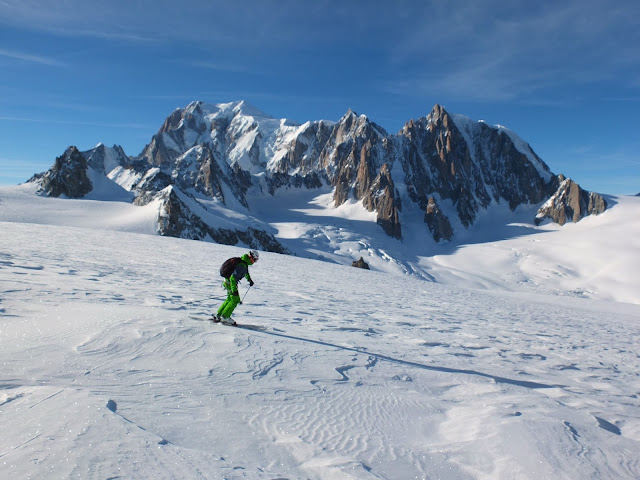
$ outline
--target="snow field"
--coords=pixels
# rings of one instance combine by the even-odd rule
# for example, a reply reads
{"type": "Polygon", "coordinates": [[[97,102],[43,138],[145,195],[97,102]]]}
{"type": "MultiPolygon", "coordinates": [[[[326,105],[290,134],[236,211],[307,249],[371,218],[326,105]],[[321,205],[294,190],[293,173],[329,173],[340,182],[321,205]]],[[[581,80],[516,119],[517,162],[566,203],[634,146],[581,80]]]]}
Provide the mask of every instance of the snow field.
{"type": "Polygon", "coordinates": [[[238,248],[145,235],[63,226],[0,222],[0,432],[0,465],[11,478],[334,478],[437,478],[452,479],[637,478],[640,474],[639,370],[640,311],[637,305],[529,293],[474,290],[264,252],[250,273],[256,282],[236,311],[236,321],[265,329],[251,330],[211,324],[205,319],[223,300],[217,269],[224,259],[244,251],[238,248]]]}

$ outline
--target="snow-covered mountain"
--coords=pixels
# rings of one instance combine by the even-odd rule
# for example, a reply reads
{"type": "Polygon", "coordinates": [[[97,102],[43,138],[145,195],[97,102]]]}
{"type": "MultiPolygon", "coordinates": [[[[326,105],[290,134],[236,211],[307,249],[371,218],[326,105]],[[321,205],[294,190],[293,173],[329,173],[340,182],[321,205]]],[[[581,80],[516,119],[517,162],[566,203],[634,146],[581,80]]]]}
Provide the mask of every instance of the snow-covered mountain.
{"type": "MultiPolygon", "coordinates": [[[[103,144],[83,153],[71,146],[50,170],[31,179],[46,193],[53,196],[108,198],[110,194],[125,198],[128,191],[138,206],[159,202],[157,230],[162,235],[209,240],[232,245],[241,244],[272,251],[330,258],[332,253],[311,240],[325,238],[339,218],[342,240],[358,237],[367,246],[387,252],[373,256],[388,257],[410,272],[409,257],[424,254],[440,242],[459,242],[468,237],[481,217],[507,209],[521,222],[581,220],[585,215],[602,213],[608,206],[602,195],[584,191],[574,182],[567,184],[563,175],[554,175],[528,144],[507,128],[487,125],[460,115],[452,115],[437,104],[427,116],[407,123],[398,134],[389,134],[365,116],[349,111],[338,122],[316,121],[298,125],[283,119],[275,119],[243,101],[216,105],[194,102],[173,112],[137,158],[127,156],[120,147],[106,148],[103,144]],[[304,238],[304,248],[289,236],[291,213],[308,209],[316,198],[322,198],[325,224],[320,223],[318,232],[301,232],[297,239],[304,238]],[[377,234],[368,234],[371,221],[394,242],[380,241],[377,234]],[[95,183],[101,184],[100,193],[95,192],[95,183]]],[[[345,263],[356,260],[364,252],[356,251],[345,263]]]]}
{"type": "Polygon", "coordinates": [[[636,479],[640,477],[639,335],[640,331],[640,197],[601,197],[583,192],[572,180],[557,176],[513,132],[445,113],[440,107],[393,135],[351,111],[337,123],[311,122],[299,126],[274,119],[241,102],[221,105],[194,103],[173,113],[139,157],[129,157],[118,147],[68,148],[51,169],[21,186],[0,188],[0,470],[9,478],[36,478],[375,479],[439,478],[448,480],[567,479],[636,479]],[[244,328],[224,327],[205,320],[224,300],[217,270],[222,262],[250,247],[266,250],[250,271],[256,286],[240,285],[244,300],[233,315],[244,328]]]}

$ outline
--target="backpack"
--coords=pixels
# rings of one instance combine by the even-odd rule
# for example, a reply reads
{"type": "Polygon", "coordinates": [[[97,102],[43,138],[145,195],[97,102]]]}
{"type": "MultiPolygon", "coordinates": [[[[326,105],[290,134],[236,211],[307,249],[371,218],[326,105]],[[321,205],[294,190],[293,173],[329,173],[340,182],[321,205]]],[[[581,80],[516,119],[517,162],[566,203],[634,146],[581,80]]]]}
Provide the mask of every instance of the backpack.
{"type": "Polygon", "coordinates": [[[241,260],[241,257],[233,257],[228,259],[224,262],[220,268],[220,275],[223,277],[228,279],[234,271],[236,267],[241,260]]]}

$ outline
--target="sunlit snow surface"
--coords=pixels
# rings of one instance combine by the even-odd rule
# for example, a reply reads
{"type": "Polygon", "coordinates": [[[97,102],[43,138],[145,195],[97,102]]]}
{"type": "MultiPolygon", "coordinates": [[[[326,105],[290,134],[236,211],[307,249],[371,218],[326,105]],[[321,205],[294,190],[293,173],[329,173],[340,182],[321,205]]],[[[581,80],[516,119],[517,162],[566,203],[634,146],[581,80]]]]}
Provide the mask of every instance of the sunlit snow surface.
{"type": "MultiPolygon", "coordinates": [[[[260,331],[211,324],[205,320],[224,298],[217,271],[222,260],[245,251],[233,247],[153,236],[153,211],[125,204],[33,198],[33,204],[20,207],[7,191],[0,192],[0,469],[3,478],[45,478],[412,479],[634,479],[640,477],[640,305],[555,294],[556,288],[569,292],[573,273],[562,273],[555,248],[545,258],[531,245],[530,254],[558,272],[556,284],[539,289],[505,278],[506,289],[497,280],[512,269],[505,251],[525,251],[533,236],[468,246],[436,259],[423,258],[442,279],[438,284],[403,275],[363,270],[301,258],[264,253],[250,271],[256,283],[236,311],[236,320],[260,331]],[[97,230],[86,212],[98,212],[110,229],[97,230]],[[476,276],[494,259],[495,270],[483,284],[476,276]],[[51,202],[67,220],[54,219],[41,202],[51,202]]],[[[609,258],[629,260],[609,267],[611,277],[628,274],[638,260],[632,243],[618,237],[625,227],[616,223],[609,258]]],[[[578,226],[548,232],[550,245],[568,243],[578,226]]],[[[595,268],[586,260],[584,271],[595,268]]]]}

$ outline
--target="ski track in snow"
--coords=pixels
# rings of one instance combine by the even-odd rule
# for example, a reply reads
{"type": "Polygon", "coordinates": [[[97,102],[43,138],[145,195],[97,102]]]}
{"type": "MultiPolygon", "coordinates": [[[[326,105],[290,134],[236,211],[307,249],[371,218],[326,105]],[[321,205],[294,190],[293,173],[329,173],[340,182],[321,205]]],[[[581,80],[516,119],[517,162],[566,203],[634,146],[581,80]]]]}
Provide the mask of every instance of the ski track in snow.
{"type": "Polygon", "coordinates": [[[0,223],[0,362],[0,462],[10,478],[318,478],[443,478],[447,479],[640,478],[639,306],[572,298],[470,290],[267,253],[250,271],[256,283],[235,315],[238,322],[267,329],[259,331],[215,325],[205,320],[224,298],[216,272],[222,260],[240,251],[231,247],[150,236],[65,227],[0,223]]]}

